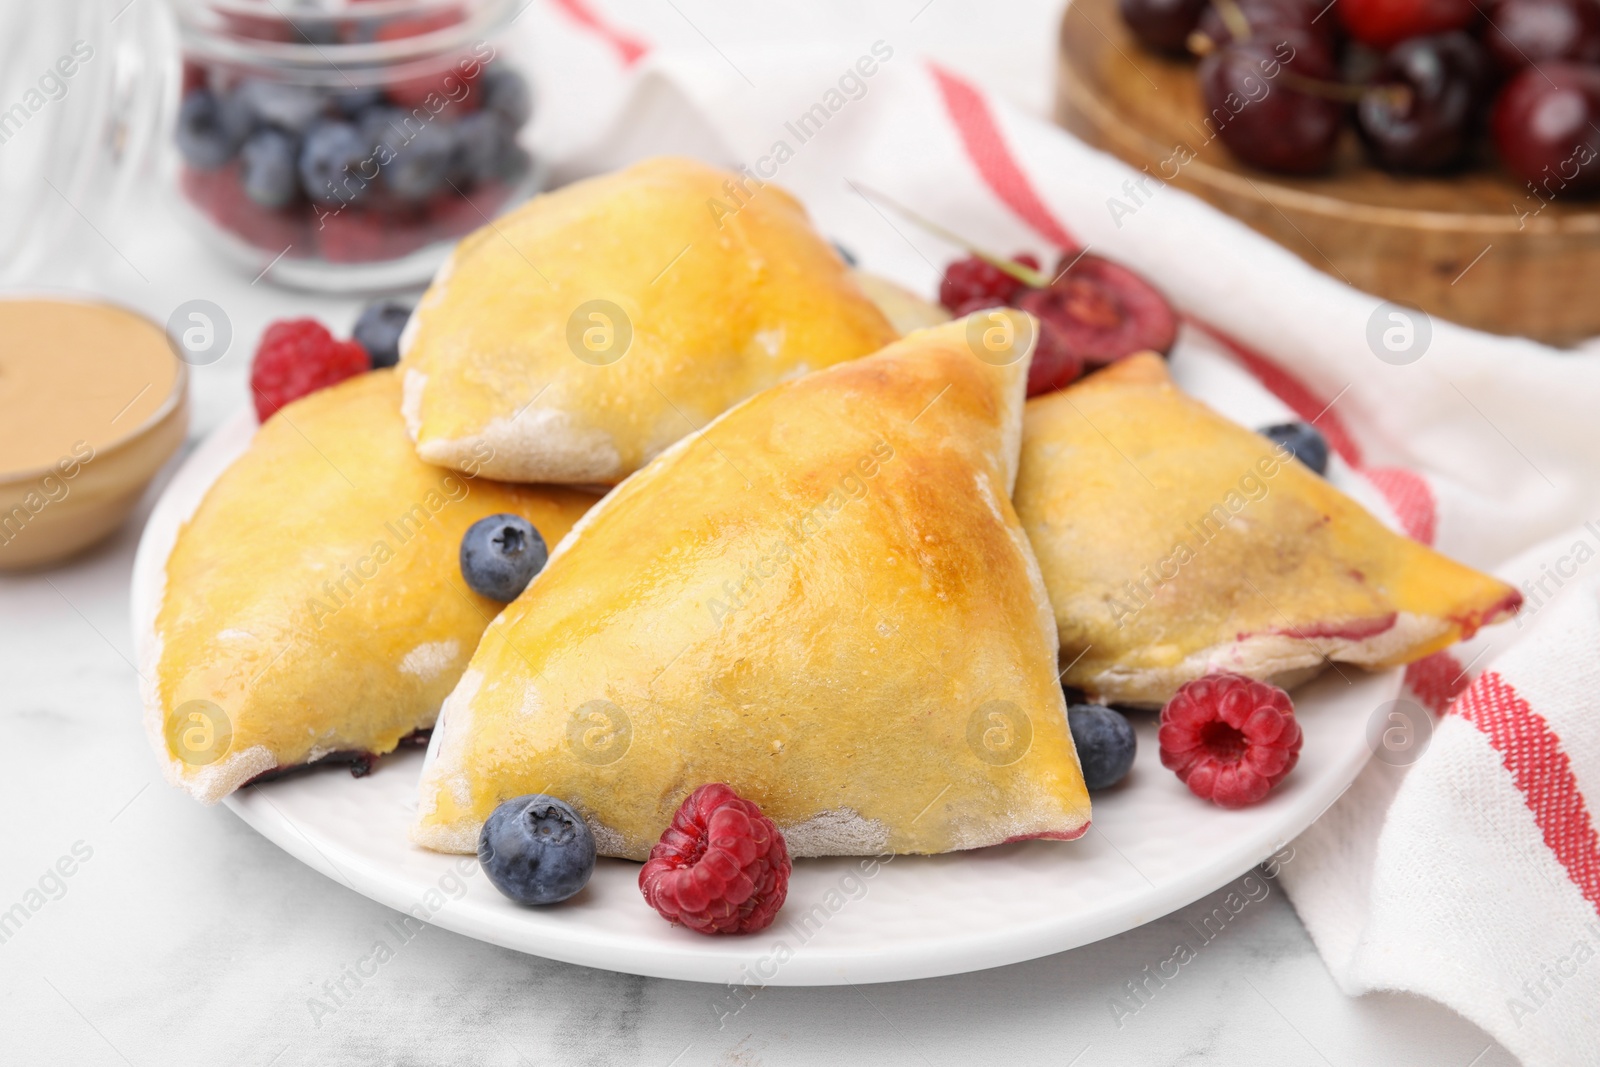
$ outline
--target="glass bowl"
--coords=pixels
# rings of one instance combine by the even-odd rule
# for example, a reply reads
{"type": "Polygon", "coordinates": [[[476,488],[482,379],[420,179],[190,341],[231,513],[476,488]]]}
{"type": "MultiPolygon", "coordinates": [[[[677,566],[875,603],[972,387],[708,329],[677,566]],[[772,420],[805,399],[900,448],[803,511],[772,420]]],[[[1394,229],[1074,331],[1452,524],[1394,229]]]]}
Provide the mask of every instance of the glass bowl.
{"type": "Polygon", "coordinates": [[[175,0],[183,59],[181,96],[172,137],[177,186],[196,226],[248,271],[292,287],[331,291],[377,290],[426,282],[457,238],[480,227],[539,187],[540,169],[519,139],[533,111],[529,83],[504,50],[504,32],[517,12],[516,0],[348,0],[288,5],[268,0],[175,0]]]}
{"type": "Polygon", "coordinates": [[[162,121],[173,79],[175,40],[171,17],[162,5],[121,0],[73,0],[69,2],[0,4],[0,239],[0,286],[81,285],[94,282],[98,266],[116,258],[129,194],[147,191],[155,176],[162,121]]]}

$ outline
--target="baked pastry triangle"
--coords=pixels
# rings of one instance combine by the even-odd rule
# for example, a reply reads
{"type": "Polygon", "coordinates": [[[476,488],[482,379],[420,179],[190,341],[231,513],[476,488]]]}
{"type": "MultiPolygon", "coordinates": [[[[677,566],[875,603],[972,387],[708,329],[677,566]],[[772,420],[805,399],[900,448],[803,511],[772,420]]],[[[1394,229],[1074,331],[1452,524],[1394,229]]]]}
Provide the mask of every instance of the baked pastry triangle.
{"type": "Polygon", "coordinates": [[[1029,401],[1015,505],[1039,558],[1058,622],[1065,681],[1097,700],[1160,705],[1184,682],[1220,670],[1291,685],[1320,670],[1329,659],[1377,669],[1412,662],[1514,613],[1522,598],[1514,589],[1389,530],[1344,494],[1265,438],[1231,422],[1175,388],[1163,360],[1151,353],[1121,361],[1062,391],[1029,401]]]}
{"type": "Polygon", "coordinates": [[[951,321],[951,314],[940,305],[926,301],[902,286],[878,275],[859,270],[852,270],[852,276],[862,291],[883,313],[897,334],[904,335],[919,329],[929,328],[951,321]]]}
{"type": "Polygon", "coordinates": [[[656,158],[546,194],[463,240],[420,303],[402,342],[406,419],[423,460],[460,469],[487,443],[494,452],[480,467],[486,476],[522,481],[613,484],[735,403],[789,377],[873,352],[898,336],[793,198],[773,184],[751,189],[746,178],[686,159],[656,158]]]}
{"type": "Polygon", "coordinates": [[[509,486],[426,465],[417,458],[398,415],[399,382],[393,371],[376,371],[302,398],[266,422],[245,452],[219,477],[179,534],[166,565],[157,613],[142,645],[146,729],[169,780],[210,803],[260,774],[337,754],[383,754],[412,732],[430,725],[499,605],[472,592],[459,577],[458,549],[465,528],[486,515],[513,511],[535,524],[552,547],[594,501],[594,496],[565,488],[509,486]]]}
{"type": "MultiPolygon", "coordinates": [[[[706,782],[726,782],[776,822],[794,855],[943,852],[1030,837],[1075,838],[1087,828],[1089,808],[1056,675],[1056,632],[1038,569],[1009,502],[1030,352],[998,367],[973,357],[965,321],[913,334],[873,356],[776,386],[741,404],[634,475],[592,510],[525,593],[491,625],[460,684],[445,704],[423,776],[413,840],[443,851],[473,852],[481,823],[502,800],[535,791],[557,795],[585,814],[602,854],[643,859],[686,794],[706,782]]],[[[1032,319],[1005,309],[984,316],[1015,336],[1031,336],[1032,319]]]]}

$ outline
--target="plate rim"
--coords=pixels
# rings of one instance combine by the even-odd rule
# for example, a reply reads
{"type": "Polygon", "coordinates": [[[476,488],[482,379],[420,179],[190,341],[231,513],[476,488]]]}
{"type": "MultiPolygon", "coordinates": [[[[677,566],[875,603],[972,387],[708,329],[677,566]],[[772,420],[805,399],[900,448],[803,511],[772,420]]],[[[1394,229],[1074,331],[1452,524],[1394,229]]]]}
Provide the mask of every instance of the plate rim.
{"type": "MultiPolygon", "coordinates": [[[[992,929],[948,936],[885,953],[879,948],[817,950],[805,944],[760,986],[826,986],[916,980],[980,971],[1048,956],[1120,934],[1178,910],[1246,874],[1306,830],[1347,791],[1373,753],[1366,747],[1352,748],[1330,763],[1326,781],[1340,783],[1283,810],[1271,845],[1263,851],[1218,850],[1217,857],[1096,912],[1092,920],[1033,920],[997,933],[992,929]]],[[[560,923],[508,924],[495,920],[496,905],[484,905],[464,896],[432,912],[425,922],[501,947],[558,961],[657,978],[731,986],[740,984],[737,972],[762,955],[780,929],[776,926],[746,938],[705,938],[687,931],[670,941],[642,941],[627,933],[576,927],[564,932],[560,923]]],[[[165,561],[179,530],[216,478],[247,448],[254,432],[254,414],[246,406],[217,425],[186,456],[152,508],[135,555],[130,604],[137,655],[150,640],[155,606],[149,602],[162,583],[165,561]]],[[[223,797],[222,803],[252,829],[319,874],[406,915],[422,891],[393,869],[381,867],[285,814],[255,785],[223,797]]],[[[1384,700],[1398,697],[1404,670],[1360,673],[1384,700]]],[[[408,847],[428,856],[476,863],[475,858],[408,847]]],[[[834,857],[812,862],[865,861],[870,857],[834,857]]],[[[267,784],[265,788],[293,787],[291,779],[267,784]]],[[[1103,832],[1092,819],[1086,837],[1103,832]]]]}

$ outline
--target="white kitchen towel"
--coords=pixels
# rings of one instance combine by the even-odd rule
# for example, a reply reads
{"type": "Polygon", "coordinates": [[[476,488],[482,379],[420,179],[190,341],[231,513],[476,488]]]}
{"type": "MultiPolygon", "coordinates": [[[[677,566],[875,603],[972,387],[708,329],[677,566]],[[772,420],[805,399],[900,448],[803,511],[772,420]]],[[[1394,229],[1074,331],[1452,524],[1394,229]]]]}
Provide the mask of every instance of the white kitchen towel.
{"type": "Polygon", "coordinates": [[[1330,969],[1346,991],[1401,989],[1433,997],[1470,1018],[1530,1065],[1600,1063],[1600,846],[1588,798],[1600,797],[1600,718],[1594,714],[1600,678],[1600,547],[1600,523],[1590,522],[1536,546],[1498,571],[1524,587],[1527,598],[1521,618],[1410,668],[1406,682],[1413,706],[1394,710],[1395,751],[1383,748],[1344,798],[1294,843],[1296,861],[1282,879],[1330,969]],[[1431,710],[1447,712],[1434,726],[1431,710]]]}
{"type": "Polygon", "coordinates": [[[716,59],[652,45],[619,5],[602,9],[589,0],[551,0],[522,26],[544,99],[561,114],[541,140],[560,174],[596,172],[654,152],[690,153],[781,184],[801,196],[823,229],[853,250],[867,267],[931,296],[944,264],[960,253],[876,200],[877,191],[1000,253],[1031,249],[1046,260],[1088,249],[1128,264],[1155,281],[1186,317],[1172,366],[1182,384],[1253,425],[1291,411],[1318,424],[1339,456],[1332,475],[1411,536],[1517,582],[1528,598],[1522,617],[1408,669],[1406,704],[1374,709],[1380,753],[1343,799],[1298,841],[1283,880],[1331,971],[1346,990],[1404,989],[1439,999],[1481,1026],[1530,1066],[1600,1063],[1600,843],[1589,798],[1600,798],[1600,562],[1600,352],[1564,353],[1530,341],[1492,336],[1396,309],[1319,271],[1235,221],[992,97],[973,80],[924,59],[880,24],[826,46],[712,46],[716,59]]]}

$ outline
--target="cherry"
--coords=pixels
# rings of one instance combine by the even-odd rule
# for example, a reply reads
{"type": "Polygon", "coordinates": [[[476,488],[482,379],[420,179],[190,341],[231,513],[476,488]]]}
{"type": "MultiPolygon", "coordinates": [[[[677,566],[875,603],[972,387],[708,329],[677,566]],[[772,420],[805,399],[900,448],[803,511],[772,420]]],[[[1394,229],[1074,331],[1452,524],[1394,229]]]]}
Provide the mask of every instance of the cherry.
{"type": "Polygon", "coordinates": [[[1375,163],[1388,170],[1428,172],[1447,169],[1461,163],[1470,148],[1474,122],[1488,72],[1487,57],[1479,45],[1462,31],[1433,36],[1413,38],[1398,45],[1387,56],[1377,83],[1364,91],[1357,108],[1357,127],[1375,163]]]}
{"type": "MultiPolygon", "coordinates": [[[[946,309],[959,313],[959,309],[980,299],[989,301],[978,307],[991,307],[1009,303],[1015,293],[1023,287],[1022,283],[992,264],[976,256],[969,256],[948,264],[939,288],[939,301],[946,309]]],[[[1013,257],[1013,261],[1037,270],[1039,266],[1038,258],[1026,253],[1021,253],[1013,257]]]]}
{"type": "Polygon", "coordinates": [[[1294,87],[1321,83],[1337,89],[1331,57],[1303,30],[1275,30],[1221,47],[1201,59],[1198,76],[1207,111],[1206,122],[1237,157],[1253,166],[1284,173],[1306,174],[1321,171],[1330,164],[1342,129],[1345,104],[1294,87]]]}
{"type": "MultiPolygon", "coordinates": [[[[1083,356],[1070,347],[1057,326],[1041,318],[1034,312],[1040,334],[1030,364],[1027,395],[1032,396],[1062,388],[1081,377],[1085,369],[1083,356]]],[[[1006,302],[991,296],[978,295],[971,298],[952,311],[954,318],[963,318],[972,313],[1000,306],[1006,302]]],[[[1040,293],[1046,291],[1024,287],[1018,290],[1019,294],[1040,293]]],[[[1023,302],[1019,299],[1013,302],[1019,305],[1023,302]]]]}
{"type": "Polygon", "coordinates": [[[1542,187],[1541,198],[1587,193],[1600,189],[1600,68],[1559,61],[1524,68],[1508,81],[1493,104],[1489,126],[1501,159],[1509,169],[1529,183],[1542,187]]]}
{"type": "Polygon", "coordinates": [[[1080,378],[1086,369],[1082,355],[1074,350],[1060,328],[1053,323],[1039,319],[1040,336],[1030,366],[1027,395],[1031,397],[1061,389],[1080,378]]]}
{"type": "Polygon", "coordinates": [[[1124,21],[1141,42],[1155,51],[1177,55],[1184,55],[1189,34],[1194,31],[1208,0],[1119,0],[1119,9],[1124,21]]]}
{"type": "Polygon", "coordinates": [[[1591,64],[1600,62],[1600,4],[1593,0],[1499,0],[1489,11],[1488,25],[1483,34],[1483,42],[1498,65],[1507,72],[1517,70],[1529,64],[1555,60],[1572,60],[1591,64]]]}
{"type": "Polygon", "coordinates": [[[1176,339],[1177,317],[1163,295],[1133,270],[1097,256],[1086,254],[1063,260],[1058,276],[1047,289],[1026,289],[1015,299],[1015,306],[1034,315],[1041,323],[1041,334],[1029,375],[1029,396],[1057,389],[1078,377],[1084,367],[1102,366],[1143,350],[1169,351],[1176,339]]]}
{"type": "MultiPolygon", "coordinates": [[[[1244,37],[1269,36],[1280,30],[1297,30],[1306,33],[1324,45],[1331,59],[1334,45],[1334,20],[1330,17],[1319,17],[1322,11],[1303,0],[1233,0],[1234,9],[1249,31],[1244,37]]],[[[1204,41],[1203,47],[1214,47],[1245,38],[1234,32],[1224,8],[1214,3],[1207,6],[1198,23],[1197,32],[1204,41]]]]}
{"type": "Polygon", "coordinates": [[[1341,23],[1353,38],[1374,48],[1387,49],[1408,38],[1464,29],[1473,23],[1478,13],[1473,0],[1338,0],[1336,6],[1341,23]]]}

